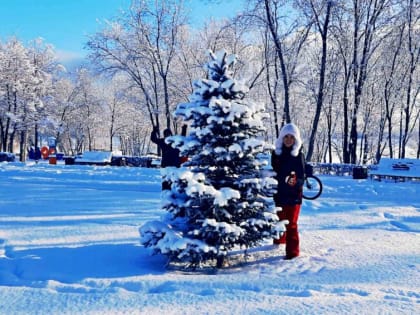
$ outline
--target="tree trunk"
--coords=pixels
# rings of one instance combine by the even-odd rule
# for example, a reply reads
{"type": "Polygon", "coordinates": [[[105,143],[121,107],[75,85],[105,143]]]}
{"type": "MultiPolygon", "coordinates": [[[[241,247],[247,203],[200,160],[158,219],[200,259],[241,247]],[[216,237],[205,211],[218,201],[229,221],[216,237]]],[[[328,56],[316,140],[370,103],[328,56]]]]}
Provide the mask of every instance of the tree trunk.
{"type": "Polygon", "coordinates": [[[367,16],[365,17],[366,23],[362,33],[359,33],[360,30],[362,14],[359,0],[354,0],[354,22],[353,45],[353,60],[352,64],[353,70],[354,98],[354,103],[353,112],[350,135],[349,151],[350,155],[350,163],[357,164],[357,151],[356,153],[358,137],[357,122],[357,117],[361,101],[363,90],[367,77],[367,70],[369,57],[372,52],[371,46],[376,28],[376,22],[384,7],[385,0],[373,1],[369,2],[366,12],[364,12],[367,16]],[[358,45],[361,34],[364,36],[363,47],[359,64],[358,51],[358,45]]]}
{"type": "Polygon", "coordinates": [[[343,163],[350,163],[349,140],[348,142],[349,136],[349,103],[347,86],[348,82],[348,79],[346,79],[345,88],[344,86],[343,95],[343,147],[343,163]]]}
{"type": "Polygon", "coordinates": [[[320,25],[319,18],[314,7],[312,5],[314,15],[316,16],[318,28],[321,34],[322,42],[322,52],[320,70],[320,74],[318,90],[316,109],[315,116],[313,121],[309,143],[309,146],[306,158],[309,162],[311,160],[314,148],[314,143],[318,127],[321,112],[323,104],[324,89],[325,79],[326,66],[327,56],[327,40],[328,28],[332,3],[331,1],[328,1],[326,11],[325,20],[322,26],[320,25]]]}
{"type": "Polygon", "coordinates": [[[379,163],[380,160],[382,155],[382,145],[384,134],[385,122],[385,118],[383,117],[381,117],[379,127],[379,131],[377,141],[377,147],[375,155],[375,162],[378,163],[379,163]]]}
{"type": "MultiPolygon", "coordinates": [[[[406,95],[406,99],[404,113],[405,120],[404,121],[403,135],[402,140],[401,157],[405,159],[406,151],[406,146],[408,141],[410,129],[411,113],[411,97],[413,81],[413,77],[419,60],[420,53],[420,49],[418,48],[418,44],[413,43],[413,31],[415,31],[414,23],[413,21],[414,1],[410,0],[408,10],[408,49],[410,57],[410,65],[408,82],[406,95]],[[417,47],[417,49],[414,48],[417,47]]],[[[416,94],[418,94],[418,89],[416,94]]]]}
{"type": "Polygon", "coordinates": [[[419,159],[420,157],[420,118],[418,121],[418,133],[417,137],[418,135],[417,148],[417,159],[419,159]]]}
{"type": "Polygon", "coordinates": [[[287,123],[291,122],[290,114],[289,101],[289,88],[288,75],[284,58],[282,44],[279,37],[276,29],[275,24],[274,18],[270,9],[269,1],[265,0],[265,8],[267,20],[268,27],[272,36],[273,40],[280,63],[281,69],[281,75],[283,84],[284,94],[284,105],[283,120],[287,123]]]}
{"type": "Polygon", "coordinates": [[[273,61],[274,68],[274,72],[275,78],[271,81],[269,59],[269,51],[270,49],[268,44],[268,40],[266,40],[265,43],[264,59],[266,64],[266,80],[268,93],[273,107],[273,111],[274,125],[276,138],[278,138],[280,129],[278,114],[278,104],[277,100],[278,86],[278,74],[277,59],[278,61],[277,54],[274,58],[274,63],[273,61]],[[274,81],[272,88],[270,82],[274,81]]]}
{"type": "Polygon", "coordinates": [[[20,134],[19,148],[20,150],[20,161],[23,162],[26,160],[26,131],[21,131],[20,134]]]}
{"type": "Polygon", "coordinates": [[[38,142],[39,134],[39,130],[38,123],[36,123],[34,129],[35,129],[34,132],[34,141],[35,151],[39,146],[39,140],[38,142]]]}

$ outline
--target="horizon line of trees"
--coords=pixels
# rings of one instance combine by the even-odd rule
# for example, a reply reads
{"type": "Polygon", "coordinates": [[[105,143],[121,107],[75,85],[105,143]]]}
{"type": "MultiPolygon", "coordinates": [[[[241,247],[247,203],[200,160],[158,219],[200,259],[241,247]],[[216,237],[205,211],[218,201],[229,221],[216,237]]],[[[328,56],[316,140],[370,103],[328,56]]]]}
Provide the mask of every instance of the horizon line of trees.
{"type": "Polygon", "coordinates": [[[383,154],[392,158],[420,157],[420,74],[418,65],[420,56],[420,4],[413,0],[333,0],[247,1],[244,12],[229,20],[211,20],[200,29],[192,29],[188,23],[187,9],[183,0],[149,1],[132,0],[129,9],[105,23],[101,31],[90,36],[86,46],[90,53],[87,62],[71,73],[58,63],[53,48],[38,39],[26,46],[15,37],[0,45],[0,151],[14,152],[18,147],[21,160],[25,160],[27,149],[52,136],[57,138],[58,150],[68,155],[96,149],[120,150],[126,155],[142,155],[154,150],[149,141],[150,132],[155,126],[159,129],[170,128],[177,134],[181,126],[172,114],[177,104],[186,101],[193,90],[194,80],[204,76],[205,51],[223,49],[238,56],[234,74],[248,85],[250,97],[265,104],[270,117],[268,133],[262,136],[273,143],[284,123],[295,122],[302,130],[308,160],[315,162],[334,162],[364,164],[378,161],[383,154]]]}

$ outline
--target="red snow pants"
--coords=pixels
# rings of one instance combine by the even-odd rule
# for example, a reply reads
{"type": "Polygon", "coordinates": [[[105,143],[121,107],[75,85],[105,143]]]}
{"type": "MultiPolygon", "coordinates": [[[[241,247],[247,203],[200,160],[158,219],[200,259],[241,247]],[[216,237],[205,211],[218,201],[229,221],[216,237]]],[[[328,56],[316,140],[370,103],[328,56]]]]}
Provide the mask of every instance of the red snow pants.
{"type": "Polygon", "coordinates": [[[290,259],[299,256],[299,246],[298,223],[297,224],[301,206],[299,203],[295,205],[282,205],[282,211],[278,211],[277,214],[280,220],[287,220],[290,222],[286,226],[286,231],[278,241],[276,239],[275,243],[286,244],[286,259],[290,259]]]}

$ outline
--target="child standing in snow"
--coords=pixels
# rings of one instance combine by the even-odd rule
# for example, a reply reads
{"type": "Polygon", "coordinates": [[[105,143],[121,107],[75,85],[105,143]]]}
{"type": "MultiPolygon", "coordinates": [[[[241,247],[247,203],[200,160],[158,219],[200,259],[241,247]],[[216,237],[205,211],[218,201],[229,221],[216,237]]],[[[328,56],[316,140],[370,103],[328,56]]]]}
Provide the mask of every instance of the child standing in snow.
{"type": "Polygon", "coordinates": [[[275,149],[272,153],[271,162],[273,169],[276,173],[276,178],[278,182],[277,192],[274,196],[275,205],[283,209],[277,213],[280,220],[288,220],[289,222],[286,226],[286,231],[280,239],[275,239],[273,244],[286,244],[286,255],[285,259],[292,259],[299,256],[298,218],[302,202],[302,192],[304,180],[305,168],[305,158],[301,149],[303,144],[298,127],[290,122],[282,128],[279,136],[275,144],[275,149]]]}

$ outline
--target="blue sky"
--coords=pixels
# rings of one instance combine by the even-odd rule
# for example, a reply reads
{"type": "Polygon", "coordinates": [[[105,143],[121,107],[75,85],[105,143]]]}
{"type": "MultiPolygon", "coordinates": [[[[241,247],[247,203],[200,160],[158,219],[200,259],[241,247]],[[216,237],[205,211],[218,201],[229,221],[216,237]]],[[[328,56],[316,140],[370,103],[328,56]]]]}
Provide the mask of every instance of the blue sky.
{"type": "MultiPolygon", "coordinates": [[[[98,21],[117,16],[120,9],[127,9],[132,0],[0,0],[0,42],[6,42],[10,37],[15,36],[25,44],[38,37],[42,37],[46,43],[52,44],[62,61],[81,58],[88,52],[82,48],[87,40],[87,36],[103,29],[98,21]]],[[[242,8],[243,0],[186,0],[193,13],[193,22],[199,24],[209,17],[232,16],[242,8]]]]}

